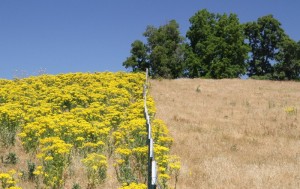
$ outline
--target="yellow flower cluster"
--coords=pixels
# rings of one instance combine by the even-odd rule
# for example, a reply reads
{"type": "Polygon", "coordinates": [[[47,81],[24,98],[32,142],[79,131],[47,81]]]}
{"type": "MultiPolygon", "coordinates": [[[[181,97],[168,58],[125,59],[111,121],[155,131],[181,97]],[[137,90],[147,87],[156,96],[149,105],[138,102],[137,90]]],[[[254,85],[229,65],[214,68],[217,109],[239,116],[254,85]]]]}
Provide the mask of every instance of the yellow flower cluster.
{"type": "Polygon", "coordinates": [[[286,113],[290,115],[297,114],[297,109],[294,107],[286,107],[285,110],[286,113]]]}
{"type": "MultiPolygon", "coordinates": [[[[85,158],[81,160],[87,169],[90,186],[105,179],[107,166],[107,156],[113,157],[115,164],[119,181],[129,187],[131,183],[143,183],[147,177],[147,135],[146,122],[144,117],[143,86],[145,82],[145,75],[140,73],[125,73],[121,72],[115,73],[106,72],[90,74],[86,73],[63,74],[54,76],[50,75],[45,75],[17,80],[0,80],[0,126],[1,132],[0,141],[5,145],[13,144],[14,138],[17,132],[26,151],[36,153],[40,161],[39,169],[34,172],[43,179],[44,184],[53,188],[63,187],[63,173],[75,154],[85,158]]],[[[159,170],[163,178],[170,177],[172,169],[179,169],[180,165],[172,165],[173,161],[169,153],[173,139],[169,135],[166,126],[162,121],[154,119],[155,107],[153,99],[148,96],[147,101],[148,110],[153,126],[152,134],[155,142],[155,157],[158,162],[159,170]]],[[[167,181],[163,179],[164,185],[167,181]]]]}
{"type": "Polygon", "coordinates": [[[16,172],[15,170],[11,170],[6,173],[1,173],[0,171],[0,183],[3,189],[21,189],[21,188],[16,186],[16,182],[18,181],[14,178],[14,176],[16,172]]]}
{"type": "Polygon", "coordinates": [[[14,145],[15,141],[14,137],[17,131],[18,127],[18,126],[21,122],[22,116],[23,118],[23,113],[19,104],[15,103],[8,103],[10,104],[3,103],[4,98],[3,96],[2,99],[0,95],[0,130],[1,130],[0,135],[0,146],[2,142],[5,146],[14,145]]]}
{"type": "Polygon", "coordinates": [[[106,156],[100,154],[94,153],[90,153],[92,154],[88,154],[87,157],[82,160],[83,164],[86,166],[88,175],[89,187],[92,188],[96,186],[96,184],[102,183],[106,177],[107,165],[108,167],[107,163],[106,156]]]}
{"type": "Polygon", "coordinates": [[[123,187],[119,188],[122,189],[147,189],[147,186],[144,184],[140,184],[133,182],[128,185],[125,183],[123,187]]]}

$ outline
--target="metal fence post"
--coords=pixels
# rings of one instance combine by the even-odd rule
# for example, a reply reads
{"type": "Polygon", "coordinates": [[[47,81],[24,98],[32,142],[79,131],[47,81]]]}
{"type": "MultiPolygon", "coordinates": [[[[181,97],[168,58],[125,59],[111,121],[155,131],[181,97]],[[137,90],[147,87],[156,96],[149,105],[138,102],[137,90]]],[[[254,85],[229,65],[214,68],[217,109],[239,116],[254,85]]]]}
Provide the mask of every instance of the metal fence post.
{"type": "Polygon", "coordinates": [[[148,189],[156,189],[157,176],[156,163],[155,159],[154,158],[154,143],[152,138],[151,129],[150,117],[149,116],[146,102],[147,100],[146,96],[147,94],[148,75],[148,69],[146,69],[146,82],[144,86],[143,92],[144,102],[144,114],[146,121],[147,134],[148,134],[147,138],[148,154],[148,189]]]}

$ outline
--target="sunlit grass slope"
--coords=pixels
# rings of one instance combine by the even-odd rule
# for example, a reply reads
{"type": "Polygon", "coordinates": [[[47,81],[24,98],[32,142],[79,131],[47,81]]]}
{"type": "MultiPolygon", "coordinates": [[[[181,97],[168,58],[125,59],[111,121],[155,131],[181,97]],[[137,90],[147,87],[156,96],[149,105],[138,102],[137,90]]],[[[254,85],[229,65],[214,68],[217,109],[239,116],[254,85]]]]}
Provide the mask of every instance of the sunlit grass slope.
{"type": "MultiPolygon", "coordinates": [[[[147,148],[146,143],[147,135],[143,110],[143,87],[145,80],[145,74],[117,73],[111,73],[107,72],[90,74],[84,73],[78,73],[55,75],[47,75],[11,80],[0,80],[0,155],[1,159],[0,166],[0,187],[7,188],[73,188],[145,188],[147,173],[147,148]]],[[[170,149],[173,139],[169,137],[166,125],[160,120],[154,119],[155,109],[152,98],[148,97],[147,104],[153,127],[152,133],[155,141],[155,155],[158,162],[159,184],[162,188],[167,188],[169,178],[178,171],[179,167],[175,157],[170,155],[170,149]]]]}
{"type": "Polygon", "coordinates": [[[300,89],[300,82],[282,82],[233,79],[229,80],[183,79],[173,80],[151,80],[151,93],[156,103],[157,112],[156,117],[165,121],[174,140],[172,151],[180,156],[182,160],[182,166],[177,187],[186,189],[211,188],[300,188],[300,89]]]}

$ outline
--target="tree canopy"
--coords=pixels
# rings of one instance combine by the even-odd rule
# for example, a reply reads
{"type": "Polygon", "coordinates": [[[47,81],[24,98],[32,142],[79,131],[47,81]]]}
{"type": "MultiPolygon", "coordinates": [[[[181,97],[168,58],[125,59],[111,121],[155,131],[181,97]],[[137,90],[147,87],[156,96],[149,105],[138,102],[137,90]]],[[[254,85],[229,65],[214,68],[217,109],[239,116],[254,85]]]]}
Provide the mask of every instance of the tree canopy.
{"type": "Polygon", "coordinates": [[[143,35],[147,38],[147,43],[145,44],[138,40],[131,44],[131,55],[123,64],[126,68],[131,67],[133,71],[143,71],[148,67],[150,72],[149,72],[151,76],[157,77],[172,78],[177,78],[183,76],[183,45],[184,37],[180,36],[179,27],[178,23],[174,20],[172,20],[165,25],[164,25],[157,28],[153,26],[147,26],[146,30],[143,35]]]}
{"type": "Polygon", "coordinates": [[[129,57],[127,59],[123,64],[123,66],[125,66],[127,68],[131,67],[133,71],[133,72],[144,71],[149,67],[147,59],[148,57],[147,52],[147,48],[142,41],[138,40],[135,40],[131,45],[131,54],[133,54],[129,57]]]}
{"type": "Polygon", "coordinates": [[[275,59],[279,62],[274,66],[274,78],[280,80],[292,80],[299,79],[300,71],[300,41],[297,43],[288,37],[286,36],[282,42],[281,42],[278,53],[275,59]]]}
{"type": "Polygon", "coordinates": [[[279,46],[282,42],[285,36],[284,31],[281,27],[281,23],[277,20],[271,15],[267,15],[260,18],[258,18],[257,22],[250,22],[245,24],[245,34],[248,41],[250,48],[251,46],[251,52],[250,50],[251,57],[248,61],[249,66],[248,69],[248,76],[254,76],[252,75],[260,76],[269,75],[271,76],[273,72],[272,61],[275,61],[275,58],[279,51],[279,46]]]}
{"type": "Polygon", "coordinates": [[[247,56],[248,48],[244,41],[243,29],[236,14],[226,15],[228,14],[218,14],[210,13],[205,9],[196,13],[190,20],[191,26],[187,33],[187,37],[190,41],[188,47],[193,54],[187,52],[187,61],[189,76],[192,77],[197,77],[202,76],[210,78],[235,78],[240,76],[245,73],[246,69],[245,60],[247,56]]]}
{"type": "Polygon", "coordinates": [[[148,68],[152,77],[174,78],[187,77],[193,78],[202,77],[219,79],[224,78],[237,78],[246,74],[252,78],[263,78],[281,80],[285,79],[289,80],[300,79],[300,40],[298,43],[288,37],[278,20],[271,15],[262,16],[255,21],[241,24],[237,15],[232,13],[228,14],[216,14],[204,9],[197,12],[189,19],[190,25],[185,37],[181,36],[178,23],[174,20],[169,21],[167,24],[157,27],[149,25],[143,35],[146,39],[144,43],[138,39],[131,44],[131,54],[122,64],[127,68],[131,68],[133,72],[143,71],[148,68]]]}

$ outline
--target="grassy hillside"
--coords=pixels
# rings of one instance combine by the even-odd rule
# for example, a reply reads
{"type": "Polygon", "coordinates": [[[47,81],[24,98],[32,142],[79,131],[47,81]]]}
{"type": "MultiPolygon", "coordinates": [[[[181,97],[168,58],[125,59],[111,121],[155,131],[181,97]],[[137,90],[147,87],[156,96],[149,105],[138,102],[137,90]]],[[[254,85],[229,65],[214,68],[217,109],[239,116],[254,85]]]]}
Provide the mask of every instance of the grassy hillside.
{"type": "Polygon", "coordinates": [[[182,166],[177,187],[186,189],[209,188],[300,188],[300,82],[283,82],[248,80],[225,80],[179,79],[175,80],[151,80],[151,94],[154,98],[157,110],[156,117],[164,120],[168,126],[171,134],[174,139],[173,152],[180,155],[182,161],[182,166]]]}
{"type": "MultiPolygon", "coordinates": [[[[16,187],[27,188],[75,189],[82,188],[92,189],[97,188],[121,188],[125,189],[136,188],[146,188],[147,176],[147,136],[146,121],[144,117],[144,110],[143,87],[145,80],[145,74],[116,73],[111,72],[90,74],[80,73],[54,75],[45,75],[13,80],[0,80],[0,188],[16,189],[16,187]]],[[[173,140],[169,137],[166,125],[160,120],[154,119],[155,109],[153,100],[150,96],[147,100],[148,110],[152,124],[152,134],[155,141],[154,150],[159,172],[158,182],[161,188],[167,188],[169,177],[179,168],[176,158],[170,155],[169,150],[173,140]]]]}

